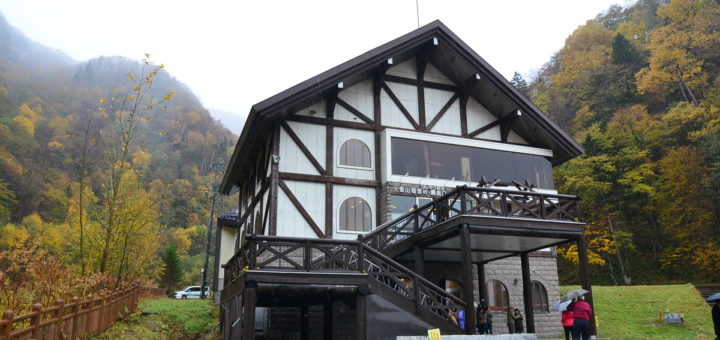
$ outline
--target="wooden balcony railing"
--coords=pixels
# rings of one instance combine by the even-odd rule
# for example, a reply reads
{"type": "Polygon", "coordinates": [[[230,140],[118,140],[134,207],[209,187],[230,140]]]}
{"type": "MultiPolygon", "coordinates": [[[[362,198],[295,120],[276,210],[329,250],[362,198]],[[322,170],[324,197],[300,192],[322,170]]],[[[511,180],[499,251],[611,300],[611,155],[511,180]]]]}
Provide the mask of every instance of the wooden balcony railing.
{"type": "Polygon", "coordinates": [[[579,221],[579,198],[575,196],[558,194],[549,194],[537,192],[476,187],[461,186],[434,200],[409,212],[382,225],[362,237],[362,242],[377,250],[381,250],[415,233],[431,228],[456,215],[477,215],[544,220],[579,221]]]}
{"type": "Polygon", "coordinates": [[[415,306],[416,313],[427,312],[450,323],[450,311],[464,309],[465,302],[376,250],[359,241],[355,241],[248,235],[242,247],[224,266],[226,280],[231,283],[248,270],[300,271],[321,273],[340,272],[351,272],[366,273],[370,278],[410,300],[415,306]]]}

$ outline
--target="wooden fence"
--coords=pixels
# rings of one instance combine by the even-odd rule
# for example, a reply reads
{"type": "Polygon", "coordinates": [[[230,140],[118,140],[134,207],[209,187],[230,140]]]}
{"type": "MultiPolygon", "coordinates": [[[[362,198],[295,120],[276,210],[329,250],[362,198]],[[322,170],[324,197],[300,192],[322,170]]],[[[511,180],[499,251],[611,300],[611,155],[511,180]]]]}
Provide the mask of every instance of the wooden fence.
{"type": "Polygon", "coordinates": [[[162,295],[163,290],[141,288],[132,286],[123,289],[102,293],[95,296],[89,295],[84,299],[75,296],[69,304],[62,300],[57,300],[54,306],[45,307],[40,304],[33,305],[31,313],[15,316],[13,310],[6,310],[0,323],[0,340],[21,339],[50,340],[83,339],[106,330],[115,321],[123,318],[136,309],[138,298],[151,296],[162,295]]]}

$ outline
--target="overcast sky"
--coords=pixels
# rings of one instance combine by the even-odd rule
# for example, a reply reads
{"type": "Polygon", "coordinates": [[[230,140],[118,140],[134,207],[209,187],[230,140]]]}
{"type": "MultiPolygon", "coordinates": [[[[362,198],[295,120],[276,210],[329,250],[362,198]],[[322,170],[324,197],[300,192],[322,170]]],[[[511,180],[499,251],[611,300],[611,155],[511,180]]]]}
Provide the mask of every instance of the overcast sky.
{"type": "MultiPolygon", "coordinates": [[[[164,64],[171,73],[191,88],[206,106],[245,115],[253,104],[362,53],[417,28],[416,0],[243,1],[239,0],[173,1],[145,0],[0,0],[0,8],[7,20],[33,40],[62,51],[81,62],[95,57],[119,55],[139,59],[147,52],[155,62],[164,64]]],[[[439,19],[508,79],[515,70],[526,76],[536,70],[558,50],[572,31],[614,4],[626,5],[627,0],[478,0],[472,1],[418,0],[420,25],[439,19]]]]}

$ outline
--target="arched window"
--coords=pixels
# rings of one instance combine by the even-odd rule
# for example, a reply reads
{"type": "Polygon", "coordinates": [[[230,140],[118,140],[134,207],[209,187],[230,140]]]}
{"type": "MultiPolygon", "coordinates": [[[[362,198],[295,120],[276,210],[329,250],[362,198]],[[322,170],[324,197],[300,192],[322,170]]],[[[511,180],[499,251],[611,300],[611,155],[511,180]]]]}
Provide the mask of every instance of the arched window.
{"type": "Polygon", "coordinates": [[[488,306],[490,310],[507,310],[509,307],[509,295],[507,289],[503,283],[497,280],[490,280],[487,284],[488,306]]]}
{"type": "Polygon", "coordinates": [[[371,168],[371,155],[370,150],[366,144],[357,139],[350,139],[341,144],[339,155],[339,165],[344,166],[351,166],[356,167],[371,168]]]}
{"type": "Polygon", "coordinates": [[[367,232],[371,230],[372,224],[372,213],[369,204],[361,198],[357,197],[351,197],[342,202],[340,207],[339,222],[339,227],[341,231],[367,232]]]}
{"type": "Polygon", "coordinates": [[[533,305],[533,311],[538,312],[548,312],[549,310],[548,301],[548,297],[547,292],[543,284],[538,281],[532,281],[531,284],[532,289],[533,305]]]}

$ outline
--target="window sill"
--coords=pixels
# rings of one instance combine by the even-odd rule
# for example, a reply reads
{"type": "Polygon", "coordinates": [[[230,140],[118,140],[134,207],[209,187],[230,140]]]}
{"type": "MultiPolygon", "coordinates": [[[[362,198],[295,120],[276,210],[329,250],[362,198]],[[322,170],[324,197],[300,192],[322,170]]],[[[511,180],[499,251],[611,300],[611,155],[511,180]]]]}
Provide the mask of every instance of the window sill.
{"type": "Polygon", "coordinates": [[[374,168],[370,167],[371,168],[366,167],[362,167],[345,165],[337,165],[338,168],[350,169],[355,170],[374,171],[374,168]]]}

